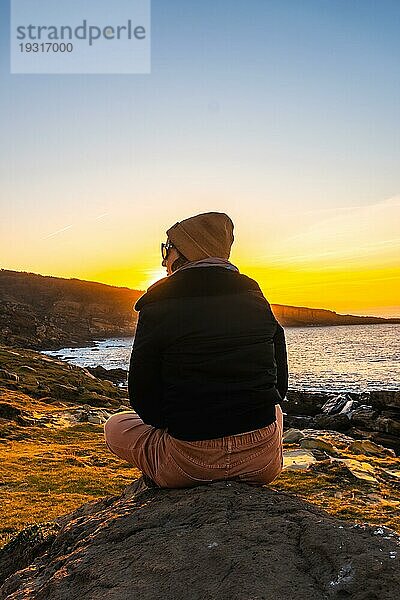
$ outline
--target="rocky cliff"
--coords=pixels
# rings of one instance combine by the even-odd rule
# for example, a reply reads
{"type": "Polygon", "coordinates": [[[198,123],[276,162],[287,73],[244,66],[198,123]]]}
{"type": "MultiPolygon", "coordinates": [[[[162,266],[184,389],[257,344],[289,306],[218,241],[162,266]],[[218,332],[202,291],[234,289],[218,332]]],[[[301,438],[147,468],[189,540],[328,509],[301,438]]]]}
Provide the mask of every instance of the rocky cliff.
{"type": "Polygon", "coordinates": [[[0,343],[16,346],[37,349],[54,349],[66,346],[83,345],[95,339],[133,335],[137,318],[133,308],[134,304],[142,292],[125,288],[120,288],[92,282],[43,276],[34,274],[0,270],[0,343]]]}
{"type": "Polygon", "coordinates": [[[271,304],[271,307],[276,317],[283,326],[321,326],[346,325],[390,323],[400,324],[400,318],[385,318],[369,316],[343,315],[327,309],[317,309],[302,307],[289,306],[277,304],[271,304]]]}
{"type": "Polygon", "coordinates": [[[36,526],[22,532],[0,552],[0,570],[4,576],[0,596],[9,600],[82,600],[126,600],[131,598],[176,600],[188,598],[198,600],[220,598],[236,600],[274,599],[319,600],[349,598],[356,600],[397,600],[400,587],[400,538],[390,530],[382,527],[361,526],[337,519],[292,495],[234,482],[222,482],[187,490],[148,490],[140,480],[125,490],[122,495],[87,504],[72,513],[44,526],[36,526]]]}

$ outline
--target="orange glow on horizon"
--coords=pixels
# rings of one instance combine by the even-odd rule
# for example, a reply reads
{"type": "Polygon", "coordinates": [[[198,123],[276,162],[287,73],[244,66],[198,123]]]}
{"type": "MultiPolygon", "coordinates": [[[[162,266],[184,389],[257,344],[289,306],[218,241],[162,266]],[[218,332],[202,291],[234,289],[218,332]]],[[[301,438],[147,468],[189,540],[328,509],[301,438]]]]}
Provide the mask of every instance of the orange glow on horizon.
{"type": "MultiPolygon", "coordinates": [[[[246,264],[231,259],[238,267],[241,273],[245,274],[257,281],[270,304],[279,304],[329,309],[343,314],[354,314],[375,316],[400,317],[400,309],[398,301],[400,297],[400,275],[398,267],[376,268],[362,268],[350,270],[332,269],[307,269],[293,268],[293,265],[276,267],[246,264]]],[[[70,278],[71,277],[144,291],[156,281],[166,276],[166,270],[161,266],[146,264],[142,266],[133,265],[119,268],[97,269],[90,271],[43,273],[44,274],[70,278]]]]}
{"type": "MultiPolygon", "coordinates": [[[[397,232],[400,215],[400,196],[369,205],[349,207],[341,211],[297,211],[277,213],[274,218],[275,228],[266,229],[265,219],[253,214],[237,216],[226,207],[227,214],[231,213],[235,224],[235,240],[232,250],[231,261],[238,266],[240,271],[256,280],[270,303],[328,309],[341,313],[400,317],[400,272],[399,263],[400,239],[397,232]]],[[[93,281],[145,291],[154,282],[166,276],[159,249],[159,241],[165,239],[165,223],[172,223],[176,215],[175,207],[169,215],[159,214],[153,220],[149,216],[134,220],[126,218],[122,221],[109,215],[97,220],[95,229],[56,227],[57,234],[38,241],[33,228],[26,229],[26,243],[17,246],[3,237],[3,268],[93,281]]],[[[187,209],[187,215],[199,213],[198,207],[187,209]]]]}

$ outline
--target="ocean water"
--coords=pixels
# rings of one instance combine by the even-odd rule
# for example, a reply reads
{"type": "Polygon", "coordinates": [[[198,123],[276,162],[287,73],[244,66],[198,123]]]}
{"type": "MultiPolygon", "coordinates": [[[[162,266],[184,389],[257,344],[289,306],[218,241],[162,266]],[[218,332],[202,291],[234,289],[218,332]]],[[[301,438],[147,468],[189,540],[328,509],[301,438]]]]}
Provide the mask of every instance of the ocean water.
{"type": "MultiPolygon", "coordinates": [[[[400,325],[390,324],[380,325],[359,325],[349,326],[285,328],[288,353],[289,375],[289,388],[313,391],[331,391],[338,392],[349,391],[360,392],[370,390],[400,390],[400,325]]],[[[45,354],[58,357],[80,366],[92,366],[101,365],[106,368],[122,368],[127,369],[132,348],[133,338],[114,338],[96,342],[95,347],[83,348],[67,348],[56,351],[49,351],[45,354]]]]}

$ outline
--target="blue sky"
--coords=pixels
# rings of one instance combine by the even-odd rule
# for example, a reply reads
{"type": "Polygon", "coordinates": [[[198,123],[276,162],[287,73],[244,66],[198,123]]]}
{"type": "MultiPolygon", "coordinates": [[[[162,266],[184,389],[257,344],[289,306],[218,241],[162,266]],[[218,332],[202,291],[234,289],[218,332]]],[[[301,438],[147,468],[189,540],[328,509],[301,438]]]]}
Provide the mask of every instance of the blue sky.
{"type": "MultiPolygon", "coordinates": [[[[276,253],[285,234],[291,237],[338,210],[356,210],[376,205],[400,194],[400,2],[392,0],[243,0],[229,1],[152,0],[152,74],[144,75],[9,75],[9,2],[0,0],[0,210],[0,266],[4,267],[135,284],[127,275],[127,266],[120,270],[108,263],[109,279],[96,265],[107,260],[112,247],[117,263],[129,254],[135,272],[140,272],[144,252],[149,258],[140,276],[143,280],[157,257],[159,239],[170,224],[197,212],[223,210],[231,214],[241,235],[238,252],[245,265],[268,263],[268,255],[276,253]]],[[[394,232],[384,230],[382,242],[394,232]]],[[[388,223],[395,214],[387,212],[388,223]]]]}

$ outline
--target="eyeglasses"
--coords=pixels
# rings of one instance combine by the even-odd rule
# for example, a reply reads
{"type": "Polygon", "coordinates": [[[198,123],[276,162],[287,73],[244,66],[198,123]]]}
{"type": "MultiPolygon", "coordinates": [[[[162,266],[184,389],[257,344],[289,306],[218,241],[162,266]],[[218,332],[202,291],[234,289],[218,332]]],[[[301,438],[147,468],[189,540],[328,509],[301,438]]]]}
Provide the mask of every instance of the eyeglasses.
{"type": "Polygon", "coordinates": [[[174,247],[172,243],[171,243],[168,239],[166,243],[161,243],[161,253],[163,260],[166,260],[169,254],[170,250],[174,247]]]}

